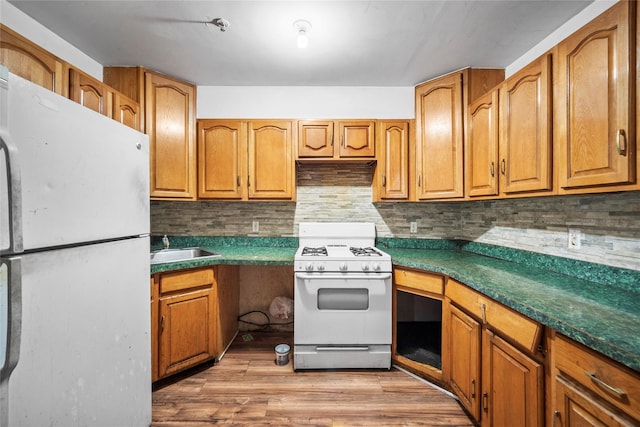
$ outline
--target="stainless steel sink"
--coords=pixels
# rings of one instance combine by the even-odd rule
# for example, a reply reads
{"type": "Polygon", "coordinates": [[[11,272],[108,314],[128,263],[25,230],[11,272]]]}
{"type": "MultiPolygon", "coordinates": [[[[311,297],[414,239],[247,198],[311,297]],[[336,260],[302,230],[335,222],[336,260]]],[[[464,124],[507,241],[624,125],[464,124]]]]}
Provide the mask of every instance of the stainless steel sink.
{"type": "Polygon", "coordinates": [[[171,249],[165,249],[151,252],[150,257],[150,264],[156,264],[180,261],[185,261],[199,259],[206,259],[221,256],[219,253],[201,248],[197,247],[193,248],[171,249]]]}

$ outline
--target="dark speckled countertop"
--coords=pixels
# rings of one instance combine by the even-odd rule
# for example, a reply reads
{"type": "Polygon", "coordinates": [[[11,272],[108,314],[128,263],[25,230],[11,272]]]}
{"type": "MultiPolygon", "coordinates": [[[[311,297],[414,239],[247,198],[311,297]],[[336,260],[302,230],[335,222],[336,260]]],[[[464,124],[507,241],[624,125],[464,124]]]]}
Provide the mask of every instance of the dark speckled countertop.
{"type": "MultiPolygon", "coordinates": [[[[378,239],[377,245],[391,255],[394,265],[431,271],[447,275],[544,324],[618,361],[635,370],[640,372],[640,271],[616,268],[490,245],[459,241],[416,239],[378,239]]],[[[214,259],[151,265],[151,273],[219,264],[292,265],[298,242],[297,238],[194,237],[170,237],[172,247],[191,247],[198,246],[214,250],[222,255],[214,259]]],[[[152,249],[161,248],[160,237],[152,237],[152,249]]]]}

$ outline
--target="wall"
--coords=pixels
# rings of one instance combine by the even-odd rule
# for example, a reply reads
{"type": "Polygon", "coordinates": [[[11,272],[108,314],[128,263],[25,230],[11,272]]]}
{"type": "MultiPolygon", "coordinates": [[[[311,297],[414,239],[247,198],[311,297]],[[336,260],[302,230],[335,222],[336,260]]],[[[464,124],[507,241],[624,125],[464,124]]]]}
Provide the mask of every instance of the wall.
{"type": "Polygon", "coordinates": [[[297,224],[306,221],[368,221],[376,223],[379,237],[461,239],[504,246],[631,269],[640,270],[640,192],[595,195],[561,196],[489,201],[412,203],[402,202],[371,203],[371,187],[372,167],[365,165],[342,165],[338,167],[323,165],[298,165],[297,202],[254,203],[244,202],[153,202],[151,208],[151,229],[153,234],[218,236],[225,235],[297,236],[297,224]],[[567,231],[569,227],[582,231],[581,248],[569,250],[567,246],[567,231]],[[410,221],[418,221],[418,234],[409,234],[410,221]],[[252,220],[259,220],[260,233],[251,234],[252,220]]]}

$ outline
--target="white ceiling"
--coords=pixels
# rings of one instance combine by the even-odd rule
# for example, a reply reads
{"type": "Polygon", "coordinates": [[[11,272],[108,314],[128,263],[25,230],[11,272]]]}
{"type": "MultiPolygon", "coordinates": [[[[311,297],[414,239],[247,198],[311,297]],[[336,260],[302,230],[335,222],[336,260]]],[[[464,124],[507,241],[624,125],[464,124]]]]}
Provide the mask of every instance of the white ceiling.
{"type": "Polygon", "coordinates": [[[468,66],[504,68],[588,5],[592,0],[541,0],[357,1],[106,1],[8,0],[14,5],[103,65],[141,65],[200,85],[223,86],[410,86],[453,70],[468,66]],[[307,50],[297,49],[293,22],[299,19],[311,21],[307,50]],[[220,16],[232,23],[225,33],[206,22],[220,16]]]}

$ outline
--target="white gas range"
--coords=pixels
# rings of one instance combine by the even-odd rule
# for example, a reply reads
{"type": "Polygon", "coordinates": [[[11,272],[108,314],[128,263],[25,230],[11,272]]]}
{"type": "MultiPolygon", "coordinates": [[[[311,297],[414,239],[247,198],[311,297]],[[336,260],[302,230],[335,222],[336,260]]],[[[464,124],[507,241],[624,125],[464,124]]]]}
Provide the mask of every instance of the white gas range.
{"type": "Polygon", "coordinates": [[[299,227],[299,247],[295,255],[294,324],[294,369],[390,368],[392,324],[391,305],[392,294],[391,277],[392,265],[390,256],[375,247],[375,223],[301,223],[299,227]]]}

